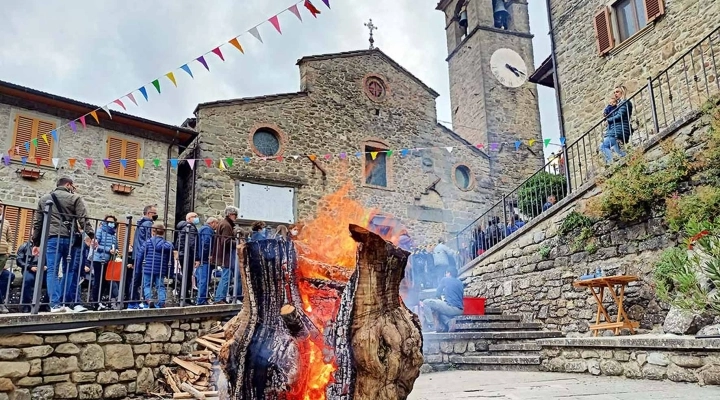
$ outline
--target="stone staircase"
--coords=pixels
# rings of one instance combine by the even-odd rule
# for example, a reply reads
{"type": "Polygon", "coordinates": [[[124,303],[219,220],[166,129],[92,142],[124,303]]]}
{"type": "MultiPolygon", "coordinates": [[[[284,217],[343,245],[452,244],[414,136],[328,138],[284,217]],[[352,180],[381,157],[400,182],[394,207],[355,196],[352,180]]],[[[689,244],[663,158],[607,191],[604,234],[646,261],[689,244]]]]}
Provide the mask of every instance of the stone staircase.
{"type": "Polygon", "coordinates": [[[423,353],[426,361],[422,371],[427,372],[451,369],[537,371],[540,364],[540,354],[541,346],[534,341],[538,339],[563,337],[560,331],[543,331],[541,323],[531,322],[523,322],[520,315],[504,315],[500,309],[486,307],[486,316],[461,316],[456,318],[450,333],[423,333],[424,344],[423,353]]]}

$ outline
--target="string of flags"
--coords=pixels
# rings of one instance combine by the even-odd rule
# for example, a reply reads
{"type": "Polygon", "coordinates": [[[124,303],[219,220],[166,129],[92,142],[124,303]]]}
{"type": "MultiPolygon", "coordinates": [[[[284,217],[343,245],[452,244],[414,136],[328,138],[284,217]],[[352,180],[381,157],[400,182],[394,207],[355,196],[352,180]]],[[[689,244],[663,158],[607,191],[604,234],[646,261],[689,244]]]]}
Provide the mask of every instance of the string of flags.
{"type": "MultiPolygon", "coordinates": [[[[224,157],[217,159],[210,158],[196,159],[178,159],[174,158],[165,160],[158,158],[149,159],[71,158],[66,159],[68,167],[73,170],[78,162],[84,163],[88,170],[100,160],[104,168],[108,170],[113,162],[118,162],[124,171],[134,163],[140,168],[145,168],[146,162],[157,168],[164,164],[169,164],[171,168],[177,169],[181,162],[187,163],[192,170],[198,163],[203,164],[210,169],[216,167],[222,170],[232,168],[237,160],[246,163],[257,161],[263,162],[270,161],[284,162],[292,160],[296,161],[307,158],[314,162],[318,160],[330,161],[334,159],[344,160],[353,158],[360,159],[369,155],[373,161],[379,156],[404,158],[417,151],[437,149],[445,150],[450,154],[458,148],[473,147],[481,150],[486,149],[491,152],[498,152],[504,149],[508,142],[480,144],[473,145],[440,147],[427,147],[394,149],[365,152],[359,151],[319,154],[296,154],[285,156],[281,155],[275,156],[262,156],[224,157]]],[[[551,139],[545,139],[541,141],[535,139],[531,139],[526,142],[518,140],[514,142],[516,152],[524,143],[531,147],[537,143],[541,143],[547,148],[551,143],[551,139]]],[[[39,166],[46,160],[41,157],[36,157],[32,160],[23,156],[21,160],[24,167],[28,162],[34,162],[39,166]]],[[[2,157],[4,165],[9,166],[11,162],[11,155],[5,153],[2,157]]],[[[61,158],[53,158],[49,160],[57,170],[60,166],[61,158]]],[[[560,146],[565,146],[565,138],[560,138],[560,146]]]]}
{"type": "MultiPolygon", "coordinates": [[[[175,72],[182,71],[194,79],[193,68],[196,68],[195,63],[200,64],[206,71],[210,72],[210,65],[206,57],[217,57],[221,62],[225,62],[228,46],[231,46],[230,50],[235,50],[245,55],[245,50],[242,44],[244,40],[243,35],[248,34],[261,43],[264,43],[259,27],[268,23],[282,36],[282,28],[279,16],[286,13],[290,13],[302,23],[304,18],[300,7],[305,9],[315,18],[322,13],[311,0],[301,0],[264,21],[182,65],[176,69],[165,74],[116,99],[81,116],[51,131],[24,143],[22,147],[28,154],[32,145],[36,149],[41,138],[45,144],[49,144],[49,137],[58,142],[61,130],[68,129],[73,132],[77,132],[79,128],[86,129],[91,117],[99,126],[100,122],[100,112],[104,112],[108,118],[112,119],[111,107],[127,111],[126,103],[130,100],[135,106],[139,106],[137,95],[138,92],[146,102],[150,100],[150,95],[153,89],[160,95],[164,86],[163,82],[165,78],[176,88],[178,84],[175,72]]],[[[8,149],[8,153],[21,156],[21,145],[14,148],[8,149]]],[[[330,9],[330,0],[321,1],[330,9]]]]}

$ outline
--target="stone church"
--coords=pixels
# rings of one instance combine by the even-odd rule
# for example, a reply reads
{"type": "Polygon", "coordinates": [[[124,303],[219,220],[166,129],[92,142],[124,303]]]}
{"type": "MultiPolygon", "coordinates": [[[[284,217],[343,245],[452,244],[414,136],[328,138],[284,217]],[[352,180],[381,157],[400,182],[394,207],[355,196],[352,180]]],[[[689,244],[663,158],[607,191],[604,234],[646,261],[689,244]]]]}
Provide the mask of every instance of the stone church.
{"type": "Polygon", "coordinates": [[[494,27],[490,8],[490,19],[470,0],[464,25],[471,27],[464,35],[458,36],[461,8],[445,0],[437,6],[447,14],[449,58],[454,131],[437,123],[435,99],[440,95],[378,49],[309,56],[299,59],[300,90],[296,92],[210,102],[197,105],[195,116],[184,124],[198,132],[196,140],[184,151],[182,158],[199,160],[195,169],[182,162],[178,173],[178,217],[191,209],[204,216],[215,216],[228,205],[238,206],[243,223],[262,219],[272,226],[304,221],[314,217],[320,198],[352,183],[351,197],[366,207],[380,210],[386,222],[393,219],[407,226],[416,245],[429,243],[465,227],[495,201],[500,190],[520,182],[542,165],[542,150],[516,151],[513,144],[516,137],[541,139],[535,87],[526,81],[498,83],[507,76],[502,72],[493,75],[490,59],[494,49],[513,47],[523,62],[513,61],[524,77],[532,72],[532,54],[526,2],[512,2],[509,30],[494,27]],[[476,147],[477,142],[508,141],[500,152],[476,147]],[[234,162],[219,169],[218,159],[231,157],[234,162]],[[204,159],[215,159],[213,168],[204,168],[204,159]]]}

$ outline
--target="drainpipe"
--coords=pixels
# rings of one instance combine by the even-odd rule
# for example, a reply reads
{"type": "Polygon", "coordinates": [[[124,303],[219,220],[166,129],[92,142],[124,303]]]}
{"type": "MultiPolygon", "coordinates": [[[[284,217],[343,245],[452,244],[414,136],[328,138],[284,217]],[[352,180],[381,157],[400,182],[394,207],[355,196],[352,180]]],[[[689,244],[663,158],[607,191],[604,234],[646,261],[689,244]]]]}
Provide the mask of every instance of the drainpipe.
{"type": "Polygon", "coordinates": [[[169,161],[172,156],[172,151],[177,139],[179,135],[179,131],[176,130],[176,134],[168,148],[167,152],[166,165],[166,179],[165,188],[164,211],[164,216],[163,220],[166,227],[168,227],[168,219],[169,211],[168,213],[169,203],[170,182],[171,174],[171,166],[169,165],[169,161]]]}
{"type": "MultiPolygon", "coordinates": [[[[551,42],[551,58],[553,74],[554,87],[556,91],[556,106],[558,114],[559,129],[560,137],[562,138],[566,138],[564,125],[564,119],[561,96],[561,90],[558,73],[556,51],[556,45],[554,35],[554,28],[551,11],[551,0],[546,0],[547,16],[548,20],[549,34],[551,42]]],[[[562,148],[564,169],[567,185],[567,191],[568,195],[572,191],[569,167],[569,162],[566,144],[562,148]]]]}

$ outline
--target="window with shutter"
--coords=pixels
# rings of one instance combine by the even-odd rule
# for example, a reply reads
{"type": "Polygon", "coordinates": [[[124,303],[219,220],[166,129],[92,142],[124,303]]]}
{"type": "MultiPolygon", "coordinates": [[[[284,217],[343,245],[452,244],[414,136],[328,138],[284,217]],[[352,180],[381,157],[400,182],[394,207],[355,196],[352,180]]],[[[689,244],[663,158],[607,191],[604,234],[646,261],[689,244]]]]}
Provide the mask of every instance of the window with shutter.
{"type": "Polygon", "coordinates": [[[2,227],[4,231],[6,225],[9,229],[11,234],[10,241],[13,245],[13,249],[17,249],[17,236],[18,228],[20,225],[20,209],[17,207],[5,205],[7,206],[4,206],[3,215],[2,227]]]}
{"type": "MultiPolygon", "coordinates": [[[[128,231],[126,223],[119,223],[118,231],[117,235],[118,239],[118,249],[122,252],[124,248],[126,237],[128,231]]],[[[129,243],[132,247],[132,242],[134,235],[134,227],[131,227],[130,232],[130,241],[129,243]]]]}
{"type": "Polygon", "coordinates": [[[110,161],[105,173],[106,176],[129,180],[137,180],[139,177],[139,170],[137,160],[140,156],[140,143],[114,137],[108,137],[107,144],[107,157],[110,161]],[[126,160],[126,166],[124,169],[120,161],[122,159],[126,160]]]}
{"type": "Polygon", "coordinates": [[[11,234],[12,246],[15,251],[26,241],[31,238],[32,226],[34,210],[27,208],[23,208],[6,205],[3,214],[3,226],[9,226],[11,234]]]}
{"type": "Polygon", "coordinates": [[[598,50],[601,55],[608,53],[614,47],[614,40],[611,25],[609,7],[605,7],[597,13],[594,18],[594,23],[598,50]]]}
{"type": "Polygon", "coordinates": [[[645,6],[646,15],[646,19],[648,23],[653,21],[663,15],[665,11],[664,4],[664,0],[644,0],[645,6]]]}
{"type": "Polygon", "coordinates": [[[15,116],[15,126],[13,140],[13,159],[19,161],[24,157],[28,157],[28,162],[34,163],[37,157],[41,158],[41,165],[51,166],[52,162],[54,142],[50,132],[57,126],[54,122],[39,119],[20,114],[15,116]],[[33,145],[33,140],[37,140],[37,146],[33,145]]]}

